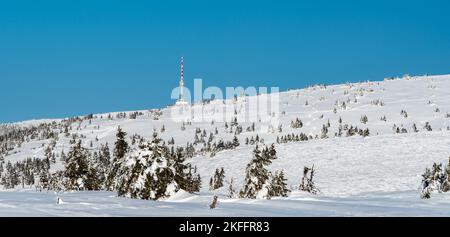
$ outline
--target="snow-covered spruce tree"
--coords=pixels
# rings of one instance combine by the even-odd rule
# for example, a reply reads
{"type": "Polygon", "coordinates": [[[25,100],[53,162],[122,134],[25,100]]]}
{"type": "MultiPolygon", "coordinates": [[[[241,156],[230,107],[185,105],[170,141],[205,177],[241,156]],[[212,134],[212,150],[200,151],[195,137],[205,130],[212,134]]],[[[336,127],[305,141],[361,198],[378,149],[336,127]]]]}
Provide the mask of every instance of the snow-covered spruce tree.
{"type": "Polygon", "coordinates": [[[125,132],[119,127],[116,134],[116,140],[113,153],[113,162],[110,168],[106,181],[105,185],[107,189],[111,191],[116,189],[117,185],[117,178],[121,175],[119,172],[123,164],[125,155],[129,149],[129,146],[125,139],[126,135],[126,132],[125,132]]]}
{"type": "Polygon", "coordinates": [[[432,131],[432,128],[429,122],[426,122],[424,126],[424,130],[425,129],[428,131],[432,131]]]}
{"type": "Polygon", "coordinates": [[[214,176],[210,179],[210,190],[215,190],[220,188],[224,186],[223,181],[224,183],[225,176],[225,172],[223,167],[220,169],[216,169],[215,172],[214,176]]]}
{"type": "Polygon", "coordinates": [[[365,137],[369,136],[370,134],[370,132],[368,128],[367,128],[362,132],[362,136],[365,137]]]}
{"type": "Polygon", "coordinates": [[[360,119],[361,123],[366,124],[368,121],[368,117],[366,115],[362,115],[360,119]]]}
{"type": "Polygon", "coordinates": [[[51,162],[49,157],[44,157],[43,162],[45,166],[44,168],[48,170],[50,169],[51,162]]]}
{"type": "Polygon", "coordinates": [[[180,186],[183,190],[183,186],[187,186],[186,182],[187,182],[186,178],[187,174],[186,173],[189,169],[189,165],[185,165],[185,159],[182,148],[177,148],[175,153],[174,151],[172,155],[174,162],[175,176],[175,180],[180,186]]]}
{"type": "Polygon", "coordinates": [[[284,173],[281,169],[281,171],[277,171],[272,180],[270,185],[269,194],[271,197],[275,197],[279,196],[283,197],[287,197],[290,191],[287,187],[287,182],[286,184],[287,179],[285,179],[284,174],[284,173]]]}
{"type": "Polygon", "coordinates": [[[328,137],[328,127],[324,125],[323,126],[321,132],[321,139],[329,138],[328,137]]]}
{"type": "Polygon", "coordinates": [[[8,161],[6,165],[5,172],[2,176],[1,182],[0,183],[3,187],[7,189],[11,189],[13,188],[20,183],[18,172],[14,168],[10,161],[8,161]]]}
{"type": "Polygon", "coordinates": [[[58,171],[50,175],[49,185],[48,190],[53,190],[59,192],[57,191],[65,190],[65,184],[64,171],[58,171]]]}
{"type": "Polygon", "coordinates": [[[418,130],[416,124],[414,123],[412,127],[414,133],[415,132],[416,133],[420,131],[418,130]]]}
{"type": "Polygon", "coordinates": [[[89,167],[88,164],[88,155],[87,151],[83,148],[81,144],[81,139],[72,146],[67,156],[67,162],[65,166],[64,176],[66,181],[65,184],[65,190],[86,190],[86,183],[88,180],[89,167]]]}
{"type": "Polygon", "coordinates": [[[47,189],[47,191],[50,187],[50,180],[51,176],[48,170],[41,170],[39,174],[39,184],[37,188],[41,191],[45,189],[47,189]]]}
{"type": "Polygon", "coordinates": [[[179,186],[175,181],[175,172],[174,163],[168,157],[168,148],[160,144],[161,140],[155,131],[152,141],[146,144],[142,144],[136,149],[130,152],[123,163],[120,173],[122,174],[119,180],[117,192],[119,196],[149,200],[157,200],[163,198],[169,197],[174,194],[179,190],[179,186]]]}
{"type": "Polygon", "coordinates": [[[47,146],[44,151],[44,153],[45,159],[49,161],[50,164],[50,162],[55,163],[56,161],[54,153],[53,155],[53,150],[51,146],[47,146]]]}
{"type": "Polygon", "coordinates": [[[445,172],[446,180],[444,180],[442,189],[445,193],[446,192],[450,191],[450,155],[448,161],[446,168],[445,167],[445,172]]]}
{"type": "Polygon", "coordinates": [[[303,177],[300,184],[299,188],[301,191],[305,191],[310,193],[313,194],[317,194],[319,191],[316,187],[313,180],[315,172],[314,165],[310,168],[308,167],[304,167],[303,177]]]}
{"type": "Polygon", "coordinates": [[[107,142],[105,145],[101,145],[100,149],[99,150],[97,159],[95,160],[95,164],[99,177],[100,182],[102,186],[102,189],[106,189],[106,179],[107,179],[111,164],[111,157],[109,147],[107,142]]]}
{"type": "Polygon", "coordinates": [[[85,189],[90,190],[100,190],[103,188],[104,182],[104,178],[101,172],[101,168],[98,161],[98,154],[96,154],[92,156],[89,156],[88,161],[88,171],[87,178],[85,184],[85,189]]]}
{"type": "Polygon", "coordinates": [[[238,139],[235,135],[232,142],[233,147],[235,148],[239,146],[240,144],[238,139]]]}
{"type": "Polygon", "coordinates": [[[231,198],[235,198],[236,196],[236,191],[234,185],[234,180],[235,179],[231,178],[228,184],[228,197],[231,198]]]}
{"type": "Polygon", "coordinates": [[[260,150],[257,144],[253,152],[253,158],[247,166],[246,171],[246,176],[244,181],[244,185],[240,192],[240,197],[245,198],[249,198],[254,199],[256,198],[261,199],[266,198],[270,198],[269,191],[270,185],[270,181],[271,173],[265,167],[271,164],[272,160],[276,159],[276,152],[274,148],[265,148],[260,150]]]}
{"type": "Polygon", "coordinates": [[[431,198],[431,192],[432,192],[434,187],[433,186],[432,175],[430,169],[426,168],[425,172],[422,175],[421,191],[421,195],[420,195],[422,199],[427,199],[431,198]]]}
{"type": "Polygon", "coordinates": [[[196,172],[196,168],[192,168],[191,164],[185,164],[185,158],[184,153],[182,148],[178,148],[175,154],[171,155],[174,163],[175,175],[175,182],[179,185],[180,189],[184,190],[190,193],[199,192],[201,184],[200,176],[196,172]]]}
{"type": "Polygon", "coordinates": [[[212,191],[214,190],[214,177],[211,177],[209,183],[209,190],[212,191]]]}
{"type": "Polygon", "coordinates": [[[109,170],[109,151],[107,146],[102,146],[98,153],[95,151],[93,155],[89,155],[88,162],[88,175],[85,186],[86,190],[101,190],[106,188],[105,182],[107,173],[109,170]]]}
{"type": "Polygon", "coordinates": [[[263,153],[265,158],[268,159],[269,164],[271,164],[271,161],[277,159],[277,153],[275,147],[274,143],[273,145],[272,143],[270,147],[265,147],[267,148],[263,149],[263,153]]]}
{"type": "Polygon", "coordinates": [[[193,169],[191,165],[189,165],[189,171],[186,176],[185,181],[186,179],[185,185],[182,189],[190,193],[199,192],[201,187],[201,179],[200,174],[197,173],[197,169],[196,165],[193,169]]]}

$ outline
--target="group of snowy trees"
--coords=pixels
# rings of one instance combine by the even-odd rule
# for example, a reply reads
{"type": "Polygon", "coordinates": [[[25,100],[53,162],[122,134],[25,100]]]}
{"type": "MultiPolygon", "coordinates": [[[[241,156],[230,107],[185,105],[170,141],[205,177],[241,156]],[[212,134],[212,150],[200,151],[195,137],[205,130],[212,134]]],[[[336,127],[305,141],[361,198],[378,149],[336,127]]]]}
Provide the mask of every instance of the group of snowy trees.
{"type": "Polygon", "coordinates": [[[85,148],[81,146],[81,141],[77,141],[70,150],[67,156],[62,153],[64,155],[65,169],[52,174],[50,172],[51,165],[57,161],[53,159],[55,155],[49,145],[45,150],[45,156],[43,159],[29,158],[24,161],[14,163],[6,163],[5,172],[0,164],[0,173],[2,173],[1,183],[4,188],[13,188],[18,185],[29,186],[34,185],[38,190],[47,189],[54,189],[51,187],[63,187],[67,190],[101,190],[105,175],[108,171],[109,157],[109,152],[106,147],[102,147],[99,152],[90,153],[85,148]]]}
{"type": "MultiPolygon", "coordinates": [[[[44,157],[40,159],[35,158],[13,164],[0,162],[0,184],[5,188],[13,188],[19,185],[33,185],[39,190],[50,190],[59,191],[74,190],[79,191],[104,190],[115,191],[120,196],[139,199],[156,200],[169,197],[181,189],[191,193],[200,191],[201,179],[196,168],[186,162],[186,158],[192,157],[196,151],[193,144],[189,144],[185,147],[175,147],[173,138],[166,143],[158,135],[155,130],[150,142],[138,135],[131,136],[131,146],[127,140],[127,134],[119,127],[116,134],[116,140],[110,154],[110,148],[108,144],[100,144],[98,148],[93,148],[92,141],[85,141],[83,136],[78,136],[74,133],[70,142],[71,146],[67,153],[55,154],[54,149],[59,135],[48,132],[52,129],[59,129],[64,134],[72,130],[71,123],[78,123],[78,128],[85,119],[91,121],[93,115],[82,118],[76,118],[64,121],[60,124],[49,124],[32,130],[38,131],[42,139],[54,139],[44,147],[44,157]],[[57,156],[63,163],[64,169],[56,171],[50,167],[55,163],[57,156]]],[[[251,162],[247,165],[245,178],[243,187],[237,192],[233,180],[225,181],[225,172],[223,168],[217,169],[210,181],[210,189],[214,190],[224,187],[227,182],[230,197],[257,198],[286,197],[290,191],[283,171],[270,172],[267,168],[277,157],[274,144],[260,149],[259,144],[265,142],[257,135],[246,140],[246,145],[256,145],[251,162]]],[[[239,139],[235,135],[232,141],[219,140],[213,143],[215,138],[212,132],[208,137],[206,131],[197,129],[196,135],[200,143],[210,144],[208,150],[212,153],[227,149],[234,149],[240,145],[239,139]]],[[[290,134],[281,138],[282,141],[301,140],[308,140],[307,136],[302,133],[298,135],[290,134]]],[[[314,193],[312,178],[314,170],[307,179],[309,187],[301,190],[314,193]]],[[[11,133],[0,134],[0,142],[11,136],[11,133]]],[[[230,126],[238,128],[237,121],[231,121],[230,126]]],[[[293,126],[299,126],[300,120],[295,120],[293,126]]],[[[10,130],[23,132],[29,130],[10,130]]],[[[36,136],[30,131],[31,136],[36,136]]]]}
{"type": "Polygon", "coordinates": [[[240,146],[240,143],[237,137],[235,135],[232,141],[224,141],[221,139],[217,142],[215,142],[206,150],[210,152],[210,156],[213,157],[218,152],[225,150],[235,149],[236,147],[240,146]]]}
{"type": "Polygon", "coordinates": [[[260,138],[258,134],[255,137],[251,136],[250,138],[246,137],[245,141],[245,145],[254,145],[261,142],[264,142],[264,140],[260,138]]]}
{"type": "MultiPolygon", "coordinates": [[[[260,149],[257,145],[253,151],[253,158],[247,166],[246,171],[243,188],[240,190],[239,195],[241,198],[260,199],[269,199],[272,197],[287,197],[291,191],[287,185],[287,180],[284,175],[284,171],[276,171],[274,175],[266,168],[271,164],[273,160],[277,159],[277,153],[273,144],[271,146],[260,149]]],[[[299,186],[299,190],[311,193],[316,195],[319,191],[313,180],[315,170],[313,165],[312,168],[305,167],[304,170],[303,177],[299,186]]],[[[232,179],[230,185],[230,197],[232,194],[232,179]]]]}
{"type": "MultiPolygon", "coordinates": [[[[242,187],[238,192],[236,189],[233,177],[229,181],[225,181],[225,172],[223,167],[215,170],[214,174],[209,181],[210,191],[214,191],[223,187],[228,183],[227,190],[229,198],[269,199],[275,197],[287,197],[291,191],[287,184],[287,180],[282,170],[273,173],[268,170],[268,166],[277,158],[277,154],[274,144],[270,146],[264,146],[260,149],[260,145],[256,145],[253,151],[253,157],[246,167],[244,182],[242,187]]],[[[313,179],[315,170],[314,167],[310,168],[305,167],[304,176],[299,186],[299,190],[311,193],[312,194],[317,194],[318,190],[315,185],[313,179]]],[[[215,194],[212,204],[215,207],[217,201],[217,197],[215,194]]]]}
{"type": "Polygon", "coordinates": [[[116,178],[117,182],[116,188],[119,196],[122,196],[141,199],[148,199],[155,200],[169,196],[173,194],[179,189],[179,185],[175,181],[175,167],[169,162],[169,158],[165,149],[161,144],[161,139],[154,133],[152,142],[140,145],[139,148],[133,151],[122,161],[120,161],[119,174],[116,178]]]}
{"type": "Polygon", "coordinates": [[[0,162],[0,173],[2,173],[0,180],[0,185],[6,188],[13,188],[16,186],[20,186],[24,187],[34,185],[39,179],[39,174],[46,173],[48,169],[49,165],[45,160],[39,159],[34,159],[28,158],[28,159],[13,164],[9,161],[4,165],[0,162]]]}
{"type": "Polygon", "coordinates": [[[155,131],[151,141],[147,142],[140,141],[137,146],[130,146],[126,140],[126,134],[120,127],[117,132],[112,158],[107,144],[101,145],[99,149],[93,153],[82,144],[82,140],[73,141],[70,149],[63,159],[64,169],[50,173],[51,159],[54,155],[50,145],[46,149],[45,159],[31,159],[13,164],[9,161],[5,166],[0,162],[0,184],[5,188],[13,188],[18,185],[34,185],[39,191],[44,189],[57,191],[66,190],[104,190],[117,191],[119,196],[143,199],[150,199],[154,200],[167,197],[182,189],[188,192],[199,192],[201,185],[201,179],[195,168],[185,162],[186,153],[184,148],[166,147],[155,131]]]}
{"type": "Polygon", "coordinates": [[[110,167],[110,155],[108,145],[102,145],[99,150],[92,153],[89,150],[82,146],[82,141],[79,140],[74,143],[65,157],[64,162],[64,170],[60,170],[53,173],[48,169],[40,174],[37,186],[40,190],[44,189],[57,191],[64,190],[101,190],[105,189],[106,180],[110,167]]]}
{"type": "MultiPolygon", "coordinates": [[[[194,139],[194,143],[188,143],[186,146],[186,153],[187,157],[192,157],[198,154],[204,155],[208,154],[213,157],[219,152],[225,150],[229,150],[234,149],[240,145],[239,139],[234,135],[233,140],[229,141],[225,141],[222,139],[216,139],[215,134],[219,133],[216,127],[214,135],[212,132],[207,135],[206,130],[201,130],[200,128],[196,128],[194,139]]],[[[175,143],[173,138],[167,142],[169,145],[173,145],[175,143]]]]}
{"type": "MultiPolygon", "coordinates": [[[[392,128],[394,132],[395,133],[399,134],[408,133],[408,131],[407,129],[403,127],[403,124],[399,126],[398,127],[395,123],[392,128]]],[[[425,122],[423,129],[427,131],[432,131],[432,128],[429,122],[425,122]]],[[[414,123],[411,128],[412,132],[416,133],[420,131],[419,130],[416,124],[414,123]]]]}
{"type": "Polygon", "coordinates": [[[294,129],[298,128],[302,128],[303,126],[303,125],[302,121],[298,118],[296,118],[293,122],[292,120],[290,125],[292,129],[293,127],[294,129]]]}
{"type": "Polygon", "coordinates": [[[121,196],[140,199],[155,200],[171,196],[179,190],[182,189],[188,192],[199,192],[201,185],[201,181],[200,176],[190,164],[185,164],[185,158],[184,149],[180,148],[174,149],[164,145],[161,139],[155,131],[151,141],[142,143],[134,148],[129,147],[125,139],[126,133],[119,129],[114,151],[114,158],[106,182],[106,188],[109,190],[115,190],[121,196]]]}
{"type": "MultiPolygon", "coordinates": [[[[327,123],[323,124],[320,134],[312,135],[307,135],[301,132],[299,135],[289,134],[280,137],[278,135],[276,140],[278,144],[283,143],[292,142],[305,141],[315,139],[325,139],[331,137],[329,136],[331,125],[330,120],[328,120],[327,123]]],[[[338,130],[334,134],[335,137],[340,137],[344,136],[349,137],[353,136],[358,135],[365,137],[369,136],[370,132],[368,128],[362,129],[352,125],[344,124],[341,116],[338,121],[338,130]]],[[[296,118],[295,120],[291,121],[291,128],[302,128],[303,124],[300,119],[296,118]]],[[[366,124],[369,122],[367,115],[362,115],[360,119],[361,123],[366,124]]],[[[320,120],[324,118],[323,113],[320,117],[320,120]]]]}
{"type": "MultiPolygon", "coordinates": [[[[2,185],[5,188],[12,188],[21,184],[22,186],[29,185],[34,185],[40,189],[49,187],[52,184],[58,187],[55,183],[60,182],[65,177],[61,172],[49,175],[50,165],[56,163],[57,157],[62,161],[66,162],[67,157],[63,150],[59,155],[53,151],[61,133],[68,137],[72,136],[71,145],[77,144],[77,138],[84,138],[83,135],[78,136],[76,133],[70,134],[74,124],[77,131],[81,129],[81,124],[85,121],[89,121],[89,125],[92,119],[97,118],[93,114],[82,117],[74,117],[65,119],[58,122],[54,121],[50,123],[42,123],[34,125],[19,126],[15,125],[0,125],[0,180],[3,180],[2,185]],[[33,158],[28,158],[24,161],[9,164],[4,162],[2,158],[16,152],[15,149],[19,149],[23,143],[33,141],[45,141],[50,140],[47,144],[43,143],[44,155],[43,159],[33,158]],[[15,182],[19,176],[20,182],[15,182]]],[[[97,155],[95,151],[93,154],[87,152],[88,160],[91,161],[91,156],[97,155]]]]}
{"type": "Polygon", "coordinates": [[[294,142],[303,141],[307,141],[313,139],[314,139],[311,135],[309,136],[303,133],[297,134],[291,133],[293,134],[289,134],[279,137],[278,135],[276,141],[278,144],[283,143],[294,142]]]}
{"type": "MultiPolygon", "coordinates": [[[[261,150],[257,144],[253,152],[253,158],[247,166],[246,170],[246,174],[243,186],[239,193],[239,197],[244,198],[269,198],[275,196],[286,196],[290,190],[287,187],[286,180],[282,171],[277,172],[273,176],[269,170],[268,172],[267,166],[271,164],[272,160],[276,159],[276,151],[274,146],[266,147],[261,150]]],[[[215,169],[215,172],[209,183],[211,192],[224,186],[225,174],[224,168],[215,169]]],[[[228,186],[229,198],[235,198],[236,191],[234,185],[234,179],[231,179],[228,186]]]]}
{"type": "Polygon", "coordinates": [[[28,142],[32,140],[40,140],[57,139],[58,135],[57,129],[61,129],[62,125],[55,122],[50,123],[44,123],[37,125],[26,126],[4,125],[0,125],[0,157],[8,155],[11,152],[16,148],[20,148],[23,143],[28,142]]]}
{"type": "MultiPolygon", "coordinates": [[[[297,134],[291,133],[293,134],[289,134],[282,136],[277,136],[276,142],[279,144],[284,143],[293,142],[306,141],[314,139],[320,139],[318,138],[324,139],[329,138],[329,126],[324,124],[322,127],[321,133],[320,137],[317,135],[314,136],[310,135],[309,136],[303,133],[297,134]]],[[[358,135],[365,137],[369,136],[370,132],[368,128],[364,129],[361,129],[357,127],[350,126],[346,124],[344,125],[340,124],[338,127],[338,131],[334,134],[336,138],[337,137],[341,137],[344,136],[349,137],[353,136],[358,135]]]]}
{"type": "Polygon", "coordinates": [[[269,198],[277,196],[286,196],[289,192],[284,175],[282,171],[277,171],[274,176],[266,167],[271,164],[273,160],[277,159],[277,154],[274,145],[260,149],[258,144],[253,151],[253,157],[249,164],[247,165],[245,178],[244,181],[244,185],[239,194],[241,198],[252,198],[250,199],[259,198],[269,198]]]}
{"type": "Polygon", "coordinates": [[[213,177],[212,176],[209,183],[211,192],[212,191],[218,189],[224,186],[225,172],[223,167],[220,169],[216,169],[215,173],[213,177]]]}
{"type": "Polygon", "coordinates": [[[427,199],[431,198],[431,194],[434,192],[448,192],[450,189],[450,156],[447,166],[443,167],[443,164],[434,163],[431,169],[427,168],[422,175],[421,192],[421,199],[427,199]]]}

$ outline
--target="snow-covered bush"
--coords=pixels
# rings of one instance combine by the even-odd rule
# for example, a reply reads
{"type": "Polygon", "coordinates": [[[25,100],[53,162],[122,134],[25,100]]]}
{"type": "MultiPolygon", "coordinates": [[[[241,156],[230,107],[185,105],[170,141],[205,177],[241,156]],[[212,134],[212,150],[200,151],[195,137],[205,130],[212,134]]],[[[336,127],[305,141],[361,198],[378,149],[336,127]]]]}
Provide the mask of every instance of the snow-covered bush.
{"type": "Polygon", "coordinates": [[[287,187],[287,179],[285,179],[283,171],[277,171],[273,177],[270,186],[269,195],[272,197],[276,197],[280,196],[283,197],[287,197],[290,191],[287,187]]]}
{"type": "Polygon", "coordinates": [[[293,121],[291,121],[291,128],[302,128],[303,126],[303,125],[302,121],[298,118],[297,118],[293,121]]]}
{"type": "Polygon", "coordinates": [[[368,117],[366,115],[362,115],[360,119],[360,122],[364,124],[366,124],[368,121],[368,117]]]}
{"type": "Polygon", "coordinates": [[[315,172],[314,165],[310,168],[308,167],[304,167],[303,177],[300,184],[299,189],[302,191],[308,192],[312,194],[317,194],[319,191],[315,185],[313,180],[315,172]]]}
{"type": "Polygon", "coordinates": [[[152,141],[146,144],[141,145],[132,151],[126,157],[122,166],[118,183],[118,195],[121,196],[139,199],[147,199],[156,200],[162,198],[169,197],[176,193],[179,189],[179,185],[175,181],[175,169],[173,165],[174,163],[169,160],[166,152],[161,144],[161,139],[154,133],[152,141]]]}
{"type": "Polygon", "coordinates": [[[152,141],[147,143],[142,144],[137,148],[132,149],[126,156],[118,173],[121,175],[117,177],[117,190],[119,196],[134,198],[138,199],[155,200],[169,197],[173,195],[181,189],[191,192],[199,191],[201,182],[199,175],[196,175],[196,171],[192,172],[192,167],[189,165],[183,165],[184,159],[181,149],[175,154],[170,154],[168,147],[161,144],[161,140],[155,131],[152,141]]]}
{"type": "Polygon", "coordinates": [[[443,165],[441,164],[434,163],[431,169],[427,168],[422,175],[421,192],[421,199],[427,199],[431,198],[431,194],[434,192],[448,192],[450,189],[450,156],[449,158],[449,164],[443,170],[443,165]]]}

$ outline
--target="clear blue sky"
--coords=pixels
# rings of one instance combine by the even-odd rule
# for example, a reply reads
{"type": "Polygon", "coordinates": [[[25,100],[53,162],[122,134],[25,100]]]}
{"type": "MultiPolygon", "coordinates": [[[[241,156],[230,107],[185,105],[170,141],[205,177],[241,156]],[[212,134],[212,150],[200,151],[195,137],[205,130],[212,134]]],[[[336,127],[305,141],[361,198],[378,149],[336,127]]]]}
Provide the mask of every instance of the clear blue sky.
{"type": "Polygon", "coordinates": [[[203,78],[205,86],[278,86],[282,89],[296,88],[315,83],[334,84],[348,81],[379,80],[385,77],[406,74],[450,74],[450,2],[437,0],[407,1],[320,1],[147,1],[81,0],[64,1],[6,0],[0,2],[0,123],[36,118],[52,118],[103,112],[153,108],[170,104],[170,90],[177,85],[179,76],[179,59],[182,54],[185,58],[187,86],[192,86],[192,78],[203,78]]]}

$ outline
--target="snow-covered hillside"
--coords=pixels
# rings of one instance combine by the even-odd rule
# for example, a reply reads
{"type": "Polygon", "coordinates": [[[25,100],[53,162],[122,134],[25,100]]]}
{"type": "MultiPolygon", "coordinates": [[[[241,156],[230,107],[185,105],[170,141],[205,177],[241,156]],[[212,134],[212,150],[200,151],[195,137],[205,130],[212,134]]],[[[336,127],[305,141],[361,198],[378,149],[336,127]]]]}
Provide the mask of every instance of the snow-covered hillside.
{"type": "Polygon", "coordinates": [[[279,118],[281,127],[269,128],[267,124],[256,122],[253,131],[252,122],[239,120],[241,114],[254,114],[246,110],[249,97],[239,97],[235,100],[217,101],[192,106],[201,108],[211,118],[226,107],[235,114],[242,132],[236,134],[236,126],[231,126],[232,121],[226,122],[214,119],[199,122],[194,119],[185,125],[172,119],[172,107],[156,110],[137,111],[83,116],[78,119],[38,120],[0,126],[0,136],[16,128],[37,127],[47,123],[49,128],[41,129],[47,133],[52,131],[56,134],[50,139],[41,133],[27,136],[19,143],[8,143],[8,138],[2,142],[3,146],[0,156],[4,163],[22,161],[28,158],[44,159],[47,147],[51,146],[57,162],[50,167],[52,171],[60,170],[65,166],[59,155],[68,152],[72,138],[81,139],[84,147],[92,151],[98,150],[102,144],[113,145],[116,140],[116,131],[119,126],[128,134],[127,139],[131,142],[133,134],[150,140],[155,129],[164,141],[174,140],[176,146],[184,146],[195,141],[204,130],[207,138],[214,133],[213,142],[230,141],[236,136],[240,145],[233,149],[219,151],[213,156],[207,151],[201,152],[202,142],[195,146],[195,156],[186,161],[196,166],[202,180],[202,187],[200,193],[190,194],[182,192],[164,201],[149,201],[120,198],[113,192],[71,192],[56,194],[50,191],[37,192],[34,187],[26,186],[0,192],[0,216],[42,216],[65,215],[96,216],[215,216],[288,216],[355,215],[450,215],[450,197],[448,193],[436,194],[429,200],[420,199],[421,173],[435,162],[447,164],[450,154],[450,75],[416,77],[375,82],[352,83],[328,86],[314,86],[303,89],[280,92],[279,118]],[[209,181],[217,168],[224,168],[226,182],[233,178],[237,189],[243,186],[246,166],[252,158],[253,142],[257,135],[267,145],[274,143],[278,158],[267,168],[272,171],[283,170],[288,184],[293,191],[288,197],[269,200],[256,200],[227,198],[227,186],[214,191],[209,191],[209,181]],[[316,196],[298,190],[304,167],[315,166],[315,183],[320,192],[316,196]],[[217,209],[209,210],[209,204],[214,194],[219,196],[217,209]],[[297,119],[301,120],[302,126],[291,126],[297,119]],[[63,204],[56,204],[57,195],[63,199],[63,204]],[[300,134],[305,135],[308,139],[295,140],[300,134]]]}

